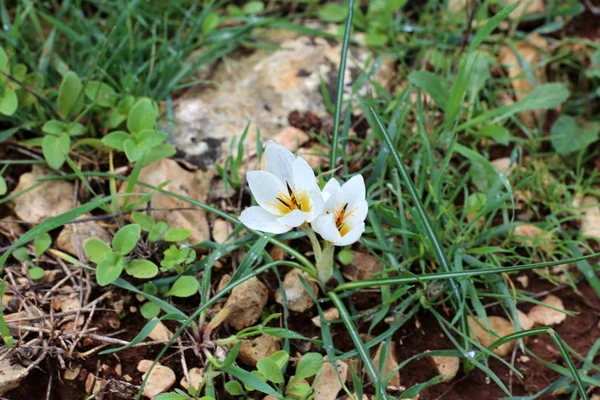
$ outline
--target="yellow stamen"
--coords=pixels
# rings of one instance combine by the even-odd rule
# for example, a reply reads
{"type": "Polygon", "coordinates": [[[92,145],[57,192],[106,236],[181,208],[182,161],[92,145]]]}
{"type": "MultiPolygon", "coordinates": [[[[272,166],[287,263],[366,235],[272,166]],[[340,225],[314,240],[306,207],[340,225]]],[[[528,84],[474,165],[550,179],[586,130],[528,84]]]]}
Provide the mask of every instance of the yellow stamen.
{"type": "Polygon", "coordinates": [[[277,209],[278,213],[283,216],[294,210],[299,210],[305,212],[309,212],[311,209],[310,199],[306,193],[302,191],[294,191],[287,181],[286,183],[287,193],[288,194],[279,192],[277,198],[276,197],[277,203],[267,203],[271,206],[277,209]]]}
{"type": "Polygon", "coordinates": [[[347,223],[345,223],[346,219],[353,214],[355,210],[347,211],[348,203],[344,203],[340,208],[335,211],[335,223],[338,230],[341,236],[343,236],[348,233],[351,229],[347,223]]]}

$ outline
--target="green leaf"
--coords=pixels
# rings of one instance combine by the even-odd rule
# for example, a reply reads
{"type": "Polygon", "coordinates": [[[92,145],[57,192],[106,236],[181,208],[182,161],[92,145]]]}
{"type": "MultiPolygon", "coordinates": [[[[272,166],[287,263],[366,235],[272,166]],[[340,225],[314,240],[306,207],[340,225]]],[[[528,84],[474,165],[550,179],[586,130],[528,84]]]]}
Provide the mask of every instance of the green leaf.
{"type": "Polygon", "coordinates": [[[290,383],[286,388],[286,398],[299,399],[306,399],[311,394],[312,390],[311,386],[306,383],[290,383]]]}
{"type": "Polygon", "coordinates": [[[52,135],[58,136],[67,130],[64,123],[60,121],[56,120],[52,119],[54,120],[47,121],[42,127],[42,131],[45,133],[52,135]]]}
{"type": "Polygon", "coordinates": [[[245,4],[242,9],[242,12],[247,15],[256,14],[260,13],[264,8],[264,4],[260,1],[250,1],[245,4]]]}
{"type": "Polygon", "coordinates": [[[96,277],[97,283],[101,286],[105,286],[113,282],[119,278],[124,268],[124,263],[120,259],[115,263],[111,261],[115,260],[105,260],[98,264],[96,268],[96,277]]]}
{"type": "Polygon", "coordinates": [[[31,279],[35,280],[39,280],[43,278],[45,274],[45,270],[39,267],[34,267],[29,269],[29,275],[31,279]]]}
{"type": "Polygon", "coordinates": [[[125,270],[127,274],[136,278],[141,279],[148,279],[153,277],[158,274],[158,267],[152,262],[148,260],[140,260],[136,259],[131,261],[126,267],[125,270]]]}
{"type": "Polygon", "coordinates": [[[198,280],[192,276],[181,276],[174,282],[171,288],[164,296],[189,297],[198,293],[200,285],[198,280]]]}
{"type": "Polygon", "coordinates": [[[151,231],[155,223],[155,222],[152,217],[146,214],[137,211],[132,213],[132,219],[138,224],[139,224],[142,230],[147,232],[151,231]]]}
{"type": "Polygon", "coordinates": [[[442,110],[446,109],[449,96],[449,91],[445,83],[434,73],[427,71],[414,71],[408,75],[408,81],[430,95],[435,102],[442,110]]]}
{"type": "Polygon", "coordinates": [[[71,71],[64,75],[59,91],[58,98],[58,110],[62,116],[66,117],[71,113],[76,115],[80,112],[84,105],[84,100],[82,95],[81,97],[82,84],[78,76],[75,72],[71,71]]]}
{"type": "Polygon", "coordinates": [[[467,197],[466,203],[464,211],[466,215],[472,214],[478,212],[485,207],[487,201],[486,196],[482,193],[473,193],[467,197]]]}
{"type": "Polygon", "coordinates": [[[150,232],[149,233],[148,239],[152,242],[156,242],[157,241],[164,235],[168,228],[168,226],[164,221],[160,221],[156,223],[155,223],[150,232]]]}
{"type": "Polygon", "coordinates": [[[489,124],[484,126],[478,133],[479,136],[487,137],[492,139],[499,144],[506,146],[509,144],[510,136],[509,130],[502,126],[489,124]]]}
{"type": "MultiPolygon", "coordinates": [[[[26,75],[25,79],[23,81],[24,85],[31,89],[35,93],[39,93],[43,91],[45,81],[43,75],[37,72],[33,72],[26,75]]],[[[20,88],[17,93],[18,93],[19,99],[21,106],[26,107],[30,106],[37,101],[36,97],[30,93],[20,88]]]]}
{"type": "Polygon", "coordinates": [[[211,12],[206,15],[201,28],[203,33],[207,33],[215,30],[218,26],[220,22],[220,19],[218,14],[213,12],[211,12]]]}
{"type": "Polygon", "coordinates": [[[110,247],[107,243],[97,238],[93,237],[86,240],[83,245],[83,249],[85,254],[88,259],[94,263],[98,264],[105,260],[105,254],[112,252],[110,247]]]}
{"type": "Polygon", "coordinates": [[[107,146],[116,149],[120,151],[124,151],[124,142],[130,138],[129,134],[123,131],[116,131],[110,133],[102,138],[102,143],[107,146]]]}
{"type": "Polygon", "coordinates": [[[306,353],[299,361],[297,365],[296,370],[294,377],[295,381],[316,375],[321,370],[322,366],[323,356],[318,353],[306,353]]]}
{"type": "Polygon", "coordinates": [[[257,363],[257,367],[258,371],[270,381],[277,384],[284,382],[284,378],[280,368],[272,359],[268,358],[261,358],[257,363]]]}
{"type": "Polygon", "coordinates": [[[327,3],[319,7],[317,14],[318,18],[326,22],[339,23],[345,21],[348,15],[348,8],[342,4],[336,3],[327,3]]]}
{"type": "Polygon", "coordinates": [[[112,248],[117,252],[122,255],[126,255],[132,251],[135,247],[140,238],[141,230],[140,225],[136,224],[129,224],[120,229],[116,233],[112,241],[112,248]]]}
{"type": "Polygon", "coordinates": [[[600,123],[592,122],[578,124],[575,118],[565,115],[561,115],[553,124],[550,131],[551,141],[553,147],[559,155],[565,155],[585,149],[589,145],[598,139],[600,132],[600,123]]]}
{"type": "Polygon", "coordinates": [[[43,137],[42,144],[42,150],[45,158],[49,166],[54,169],[60,169],[64,163],[71,144],[71,140],[68,134],[64,133],[59,136],[54,136],[48,135],[43,137]]]}
{"type": "Polygon", "coordinates": [[[102,107],[112,107],[115,102],[115,91],[112,87],[105,83],[97,81],[89,81],[86,86],[85,90],[85,94],[91,102],[97,100],[96,104],[102,107]]]}
{"type": "Polygon", "coordinates": [[[280,350],[275,353],[269,356],[270,359],[274,361],[277,366],[281,369],[283,369],[288,361],[289,359],[289,355],[286,351],[282,350],[280,350]]]}
{"type": "Polygon", "coordinates": [[[518,111],[525,111],[543,109],[551,109],[557,107],[566,101],[569,97],[570,93],[566,85],[562,83],[549,83],[547,84],[539,85],[529,93],[527,97],[517,104],[522,103],[518,111]]]}
{"type": "Polygon", "coordinates": [[[144,154],[146,150],[137,146],[136,145],[133,140],[128,138],[123,143],[123,148],[125,153],[127,157],[130,162],[135,162],[139,160],[144,154]]]}
{"type": "Polygon", "coordinates": [[[153,147],[147,154],[144,160],[144,165],[148,165],[153,163],[161,159],[170,157],[176,154],[176,149],[173,145],[167,144],[160,144],[160,145],[153,147]]]}
{"type": "Polygon", "coordinates": [[[353,254],[351,250],[343,250],[338,253],[338,260],[344,265],[349,265],[353,260],[353,254]]]}
{"type": "Polygon", "coordinates": [[[143,292],[148,294],[154,296],[158,293],[158,288],[155,284],[151,283],[145,283],[143,286],[143,292]]]}
{"type": "Polygon", "coordinates": [[[155,127],[157,114],[155,109],[150,99],[146,98],[142,98],[135,103],[129,112],[127,122],[127,127],[130,133],[134,133],[149,129],[153,129],[155,127]]]}
{"type": "Polygon", "coordinates": [[[84,134],[85,132],[85,128],[82,124],[78,123],[73,123],[69,125],[68,124],[67,131],[68,135],[71,136],[80,136],[84,134]]]}
{"type": "Polygon", "coordinates": [[[164,236],[164,240],[168,242],[177,242],[185,240],[191,235],[191,233],[188,229],[182,228],[170,228],[165,232],[164,236]]]}
{"type": "Polygon", "coordinates": [[[4,196],[6,194],[8,189],[6,181],[1,175],[0,178],[0,196],[4,196]]]}
{"type": "Polygon", "coordinates": [[[150,301],[144,303],[141,308],[141,313],[143,317],[149,320],[150,320],[156,317],[160,314],[161,308],[156,304],[150,301]]]}
{"type": "Polygon", "coordinates": [[[12,254],[14,258],[21,262],[27,261],[29,260],[29,256],[28,249],[25,247],[22,247],[15,249],[12,254]]]}
{"type": "Polygon", "coordinates": [[[9,116],[13,115],[16,111],[18,107],[18,97],[17,92],[6,87],[3,94],[0,98],[0,113],[9,116]]]}
{"type": "MultiPolygon", "coordinates": [[[[11,72],[9,70],[9,59],[8,55],[5,50],[1,45],[0,47],[0,71],[2,71],[7,73],[11,72]]],[[[2,75],[0,75],[2,77],[0,81],[0,82],[4,82],[7,78],[2,75]]]]}
{"type": "Polygon", "coordinates": [[[252,387],[257,390],[275,397],[281,400],[282,396],[278,393],[269,385],[253,374],[234,365],[232,365],[225,367],[221,368],[221,370],[233,376],[239,380],[252,387]]]}
{"type": "Polygon", "coordinates": [[[365,35],[366,42],[369,46],[373,46],[377,47],[380,46],[384,46],[388,41],[388,36],[385,34],[378,32],[374,31],[370,31],[365,35]]]}
{"type": "Polygon", "coordinates": [[[153,398],[156,400],[184,400],[191,399],[191,397],[187,395],[174,392],[169,392],[171,393],[164,393],[160,394],[153,398]]]}
{"type": "Polygon", "coordinates": [[[35,254],[36,258],[39,258],[41,254],[42,254],[47,250],[49,249],[52,243],[52,241],[51,237],[48,233],[44,233],[39,236],[34,240],[34,244],[35,254]]]}
{"type": "Polygon", "coordinates": [[[148,150],[162,143],[166,140],[166,135],[155,130],[149,129],[133,134],[132,138],[136,144],[136,146],[145,150],[148,150]]]}
{"type": "Polygon", "coordinates": [[[240,396],[244,394],[244,391],[241,384],[237,381],[230,381],[224,384],[225,388],[228,393],[233,396],[240,396]]]}

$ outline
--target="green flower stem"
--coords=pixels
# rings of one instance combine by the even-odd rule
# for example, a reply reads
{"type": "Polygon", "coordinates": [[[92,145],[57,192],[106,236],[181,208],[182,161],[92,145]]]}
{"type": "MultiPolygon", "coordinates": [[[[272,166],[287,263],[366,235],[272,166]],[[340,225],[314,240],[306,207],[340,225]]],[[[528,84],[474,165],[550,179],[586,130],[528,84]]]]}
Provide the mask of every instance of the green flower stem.
{"type": "Polygon", "coordinates": [[[310,239],[315,257],[318,279],[322,287],[325,288],[327,283],[333,276],[333,263],[334,247],[326,244],[324,248],[322,248],[320,243],[316,236],[315,232],[309,227],[303,229],[309,238],[310,239]]]}

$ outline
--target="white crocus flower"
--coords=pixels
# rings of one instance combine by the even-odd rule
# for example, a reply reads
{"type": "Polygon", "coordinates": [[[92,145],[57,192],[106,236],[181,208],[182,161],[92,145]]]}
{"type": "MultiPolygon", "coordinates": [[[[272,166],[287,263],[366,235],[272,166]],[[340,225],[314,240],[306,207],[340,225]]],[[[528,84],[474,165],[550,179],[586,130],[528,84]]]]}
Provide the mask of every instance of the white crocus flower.
{"type": "Polygon", "coordinates": [[[312,224],[313,229],[318,233],[327,241],[336,246],[345,246],[356,242],[360,237],[364,231],[365,225],[364,221],[368,212],[368,205],[365,199],[366,193],[364,181],[362,175],[356,175],[342,185],[334,178],[328,181],[323,190],[322,196],[325,202],[325,213],[314,221],[312,224]]]}
{"type": "Polygon", "coordinates": [[[247,180],[251,191],[259,206],[249,207],[241,213],[239,220],[248,228],[264,232],[279,234],[313,221],[322,213],[324,202],[319,188],[316,181],[314,172],[305,160],[299,157],[295,157],[289,150],[273,141],[268,141],[265,152],[265,171],[252,171],[247,174],[247,180]]]}

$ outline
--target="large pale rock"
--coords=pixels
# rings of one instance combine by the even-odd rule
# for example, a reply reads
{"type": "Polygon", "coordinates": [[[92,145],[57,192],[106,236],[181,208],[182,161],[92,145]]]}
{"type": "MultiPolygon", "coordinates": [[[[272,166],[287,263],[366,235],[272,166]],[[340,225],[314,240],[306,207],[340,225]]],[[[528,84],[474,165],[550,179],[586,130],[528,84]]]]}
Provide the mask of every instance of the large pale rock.
{"type": "Polygon", "coordinates": [[[456,357],[440,356],[430,356],[429,358],[440,375],[446,375],[443,382],[448,382],[452,380],[458,372],[460,367],[460,359],[456,357]]]}
{"type": "MultiPolygon", "coordinates": [[[[307,273],[297,269],[293,269],[286,274],[283,283],[288,308],[293,311],[298,312],[303,312],[310,308],[314,305],[314,301],[303,285],[300,276],[308,283],[315,295],[318,291],[318,286],[310,277],[307,273]]],[[[284,302],[282,294],[280,290],[277,290],[275,294],[276,301],[280,304],[284,302]]]]}
{"type": "Polygon", "coordinates": [[[7,392],[18,387],[21,380],[27,376],[26,368],[22,366],[18,363],[8,358],[3,358],[5,359],[0,360],[0,396],[4,396],[7,392]]]}
{"type": "MultiPolygon", "coordinates": [[[[82,249],[83,243],[90,238],[95,237],[107,243],[111,243],[111,237],[110,233],[96,222],[94,221],[89,221],[89,222],[66,224],[56,239],[56,245],[58,249],[75,256],[78,256],[78,247],[82,249]]],[[[79,218],[89,218],[89,214],[79,218]]]]}
{"type": "MultiPolygon", "coordinates": [[[[167,391],[172,387],[176,380],[175,372],[169,368],[157,363],[152,369],[148,378],[147,383],[144,387],[142,394],[146,397],[153,398],[158,395],[167,391]]],[[[145,373],[141,379],[145,379],[153,363],[153,360],[141,360],[137,367],[138,371],[145,373]]]]}
{"type": "Polygon", "coordinates": [[[559,324],[563,322],[567,318],[566,314],[558,310],[565,310],[562,300],[558,297],[553,295],[549,295],[541,302],[548,306],[540,305],[537,305],[532,308],[527,315],[532,324],[536,323],[541,325],[548,326],[559,324]],[[547,307],[549,306],[555,308],[554,309],[547,307]]]}
{"type": "Polygon", "coordinates": [[[224,307],[231,310],[227,318],[227,322],[236,329],[242,329],[251,325],[257,322],[268,299],[268,290],[265,285],[255,277],[253,277],[233,289],[224,307]]]}
{"type": "Polygon", "coordinates": [[[197,389],[203,384],[206,378],[204,372],[203,368],[193,368],[188,371],[188,375],[190,379],[190,383],[186,378],[182,378],[180,382],[181,386],[187,390],[191,386],[197,389]]]}
{"type": "Polygon", "coordinates": [[[166,341],[171,339],[173,335],[173,334],[162,322],[158,322],[157,324],[152,331],[148,335],[151,340],[158,341],[166,341]]]}
{"type": "Polygon", "coordinates": [[[352,281],[370,279],[383,270],[383,264],[374,256],[356,251],[352,251],[353,257],[352,262],[343,268],[343,276],[352,281]]]}
{"type": "MultiPolygon", "coordinates": [[[[395,353],[396,353],[396,344],[392,341],[388,347],[387,345],[387,351],[385,357],[385,363],[383,371],[379,371],[379,374],[382,379],[386,379],[391,374],[391,378],[387,383],[388,386],[392,386],[397,388],[400,387],[400,375],[399,370],[392,372],[398,365],[395,353]]],[[[380,361],[382,356],[382,352],[386,342],[382,342],[379,346],[375,355],[372,360],[374,365],[376,369],[379,369],[380,361]]]]}
{"type": "MultiPolygon", "coordinates": [[[[467,321],[472,332],[483,346],[487,347],[503,337],[515,332],[513,324],[505,318],[494,316],[488,316],[489,328],[484,321],[476,317],[469,316],[467,321]]],[[[503,357],[508,355],[514,347],[514,341],[502,345],[493,350],[494,353],[503,357]]]]}
{"type": "Polygon", "coordinates": [[[600,207],[596,198],[591,196],[586,196],[581,200],[582,209],[581,232],[584,236],[594,238],[600,240],[600,207]]]}
{"type": "MultiPolygon", "coordinates": [[[[32,224],[36,224],[46,219],[59,215],[68,211],[76,206],[74,199],[74,187],[72,183],[61,180],[49,181],[43,183],[31,190],[20,195],[8,203],[14,210],[17,217],[22,220],[32,224]]],[[[46,177],[49,172],[39,165],[34,165],[32,171],[21,175],[17,186],[10,195],[14,195],[36,185],[38,179],[46,177]]]]}
{"type": "MultiPolygon", "coordinates": [[[[521,66],[519,58],[512,48],[508,47],[503,47],[499,53],[499,61],[506,69],[517,101],[521,100],[527,96],[534,86],[521,66]]],[[[515,45],[516,49],[523,61],[526,67],[531,69],[538,85],[547,82],[546,72],[543,66],[537,67],[543,58],[543,51],[547,50],[547,43],[542,37],[536,34],[528,36],[528,40],[515,45]]],[[[543,110],[523,112],[519,114],[520,119],[528,126],[532,126],[545,115],[543,110]]]]}
{"type": "MultiPolygon", "coordinates": [[[[288,32],[273,31],[262,39],[280,48],[273,50],[260,49],[247,56],[232,57],[225,63],[218,66],[211,80],[218,84],[210,87],[201,86],[191,91],[181,99],[175,109],[176,128],[175,143],[189,161],[204,168],[210,168],[228,152],[231,139],[235,136],[239,138],[248,123],[252,122],[245,142],[245,154],[254,151],[256,144],[256,128],[260,129],[263,140],[270,139],[288,125],[288,115],[293,111],[305,112],[310,111],[319,118],[327,117],[327,112],[320,90],[320,79],[323,79],[333,98],[342,44],[328,41],[322,38],[302,36],[288,32]]],[[[354,78],[360,75],[360,70],[370,68],[366,64],[375,58],[363,47],[351,47],[345,74],[345,94],[350,95],[354,78]]],[[[372,78],[384,85],[393,77],[393,63],[385,61],[379,68],[372,78]]],[[[360,92],[367,93],[367,82],[360,92]]]]}
{"type": "MultiPolygon", "coordinates": [[[[329,309],[328,309],[323,312],[323,317],[326,321],[330,321],[335,320],[340,318],[339,310],[337,308],[333,307],[329,309]]],[[[322,316],[318,315],[314,317],[311,320],[315,326],[320,327],[321,327],[321,317],[322,316]]]]}
{"type": "MultiPolygon", "coordinates": [[[[338,394],[342,388],[342,382],[347,381],[348,370],[348,366],[345,362],[338,360],[335,367],[331,362],[324,362],[320,372],[317,378],[317,382],[314,387],[314,391],[315,395],[314,400],[334,400],[337,398],[338,394]]],[[[325,361],[328,360],[326,356],[325,361]]]]}
{"type": "Polygon", "coordinates": [[[258,361],[275,353],[280,349],[280,339],[276,337],[268,335],[262,335],[250,340],[243,340],[238,355],[238,360],[246,365],[255,367],[258,361]]]}
{"type": "MultiPolygon", "coordinates": [[[[153,186],[157,186],[166,181],[172,181],[162,189],[204,203],[208,193],[213,174],[200,171],[193,173],[182,168],[176,161],[169,159],[162,159],[143,168],[139,177],[139,181],[153,186]]],[[[156,221],[164,221],[171,227],[190,229],[191,235],[188,241],[193,244],[207,240],[211,237],[205,211],[199,207],[192,210],[181,209],[193,207],[190,203],[167,194],[155,192],[150,201],[150,205],[153,209],[151,215],[156,221]]],[[[151,189],[137,185],[136,192],[147,192],[151,189]]],[[[125,191],[126,183],[121,186],[121,192],[125,191]]],[[[136,200],[131,198],[130,203],[136,200]]]]}

